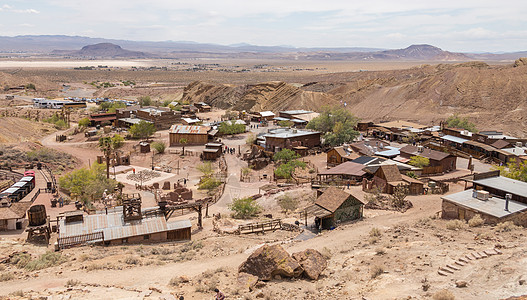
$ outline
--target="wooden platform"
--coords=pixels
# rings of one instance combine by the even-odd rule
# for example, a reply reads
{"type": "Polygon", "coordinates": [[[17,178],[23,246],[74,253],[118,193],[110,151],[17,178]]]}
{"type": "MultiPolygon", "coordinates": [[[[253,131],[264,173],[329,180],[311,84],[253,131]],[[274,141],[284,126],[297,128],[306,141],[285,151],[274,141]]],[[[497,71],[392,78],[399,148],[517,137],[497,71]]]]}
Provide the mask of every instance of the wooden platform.
{"type": "Polygon", "coordinates": [[[243,225],[240,225],[238,229],[239,233],[242,234],[259,233],[263,233],[266,231],[274,231],[280,229],[281,229],[282,223],[280,219],[272,219],[274,220],[260,222],[256,222],[243,225]]]}

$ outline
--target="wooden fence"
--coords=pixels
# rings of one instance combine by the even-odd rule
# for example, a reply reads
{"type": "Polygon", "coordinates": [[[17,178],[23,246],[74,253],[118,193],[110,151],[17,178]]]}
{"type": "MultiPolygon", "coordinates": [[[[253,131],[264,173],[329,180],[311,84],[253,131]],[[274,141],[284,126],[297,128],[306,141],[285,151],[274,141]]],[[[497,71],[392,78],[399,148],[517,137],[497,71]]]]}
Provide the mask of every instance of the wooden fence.
{"type": "Polygon", "coordinates": [[[73,246],[77,245],[81,245],[91,241],[95,241],[97,240],[104,241],[104,235],[102,231],[98,232],[97,232],[79,235],[66,237],[57,239],[59,249],[64,249],[73,246]]]}
{"type": "Polygon", "coordinates": [[[282,223],[280,219],[274,219],[274,220],[259,222],[251,223],[239,226],[238,231],[240,234],[259,233],[263,233],[266,231],[274,231],[282,228],[282,223]]]}

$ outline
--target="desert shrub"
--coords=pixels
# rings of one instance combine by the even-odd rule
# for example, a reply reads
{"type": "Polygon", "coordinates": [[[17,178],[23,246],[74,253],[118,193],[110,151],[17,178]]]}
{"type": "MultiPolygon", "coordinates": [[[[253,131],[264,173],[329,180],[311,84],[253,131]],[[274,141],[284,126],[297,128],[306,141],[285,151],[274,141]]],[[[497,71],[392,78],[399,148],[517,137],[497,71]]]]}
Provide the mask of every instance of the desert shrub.
{"type": "Polygon", "coordinates": [[[166,147],[166,143],[162,142],[153,142],[151,145],[157,152],[161,154],[165,152],[166,147]]]}
{"type": "Polygon", "coordinates": [[[453,294],[450,291],[446,290],[442,290],[437,292],[432,296],[433,300],[454,300],[455,298],[453,294]]]}
{"type": "Polygon", "coordinates": [[[507,222],[498,223],[495,228],[497,232],[508,232],[516,230],[520,228],[520,227],[516,225],[511,221],[507,221],[507,222]]]}
{"type": "Polygon", "coordinates": [[[11,296],[22,298],[24,297],[24,292],[22,290],[18,290],[9,294],[11,296]]]}
{"type": "Polygon", "coordinates": [[[233,217],[236,218],[244,219],[255,216],[261,211],[261,209],[257,202],[253,198],[249,197],[243,198],[235,198],[229,206],[229,208],[233,213],[233,217]]]}
{"type": "Polygon", "coordinates": [[[124,139],[121,135],[117,134],[116,134],[111,138],[111,142],[113,149],[117,149],[123,146],[124,144],[124,139]]]}
{"type": "Polygon", "coordinates": [[[132,256],[130,256],[125,259],[125,263],[129,265],[138,265],[140,263],[138,259],[132,256]]]}
{"type": "Polygon", "coordinates": [[[37,259],[29,261],[24,267],[26,269],[30,271],[40,270],[43,269],[59,265],[68,260],[60,254],[62,253],[55,252],[49,251],[39,256],[37,259]]]}
{"type": "Polygon", "coordinates": [[[458,230],[464,228],[465,224],[465,222],[461,220],[457,219],[453,220],[451,220],[447,222],[446,227],[447,229],[452,230],[458,230]]]}
{"type": "Polygon", "coordinates": [[[203,248],[203,243],[200,241],[193,241],[186,243],[182,246],[180,250],[184,253],[193,250],[198,250],[203,248]]]}
{"type": "Polygon", "coordinates": [[[17,253],[11,258],[10,263],[17,266],[19,268],[23,268],[31,261],[31,257],[30,254],[26,253],[17,253]]]}
{"type": "Polygon", "coordinates": [[[369,233],[370,237],[380,237],[382,235],[381,230],[375,227],[371,229],[369,233]]]}
{"type": "Polygon", "coordinates": [[[79,280],[73,279],[69,279],[66,284],[66,287],[70,287],[79,285],[81,282],[79,280]]]}
{"type": "Polygon", "coordinates": [[[430,163],[429,158],[424,157],[420,156],[412,156],[408,164],[409,164],[416,167],[421,168],[428,166],[429,166],[430,163]]]}
{"type": "Polygon", "coordinates": [[[36,90],[36,86],[32,83],[28,83],[30,84],[26,84],[24,87],[28,90],[36,90]]]}
{"type": "Polygon", "coordinates": [[[377,266],[373,266],[370,272],[371,278],[373,279],[377,277],[383,273],[384,273],[384,270],[382,266],[376,265],[377,266]]]}
{"type": "Polygon", "coordinates": [[[386,254],[386,252],[384,248],[380,247],[381,248],[378,248],[374,251],[376,251],[376,255],[382,255],[386,254]]]}
{"type": "Polygon", "coordinates": [[[298,205],[298,201],[296,197],[294,197],[288,193],[287,193],[278,198],[278,203],[282,210],[286,213],[289,211],[293,211],[297,209],[298,205]]]}
{"type": "Polygon", "coordinates": [[[328,260],[332,257],[332,253],[331,249],[330,249],[327,247],[323,247],[321,251],[320,252],[324,257],[325,258],[328,260]]]}
{"type": "Polygon", "coordinates": [[[141,107],[145,106],[149,106],[152,105],[152,101],[150,97],[151,96],[142,96],[138,98],[138,101],[141,107]]]}
{"type": "Polygon", "coordinates": [[[256,141],[256,135],[253,133],[251,133],[246,139],[246,143],[247,145],[251,145],[255,143],[256,141]]]}
{"type": "Polygon", "coordinates": [[[90,121],[88,117],[84,117],[86,118],[83,118],[78,121],[78,125],[81,127],[88,127],[90,125],[90,121]]]}
{"type": "Polygon", "coordinates": [[[200,182],[198,186],[198,189],[201,190],[212,190],[221,185],[221,181],[218,180],[218,179],[211,177],[203,177],[200,182]]]}
{"type": "Polygon", "coordinates": [[[14,279],[15,278],[14,274],[9,272],[4,272],[6,273],[1,273],[0,276],[0,282],[9,281],[14,279]]]}
{"type": "Polygon", "coordinates": [[[468,222],[468,225],[471,227],[479,227],[483,225],[484,224],[484,220],[482,218],[479,214],[475,214],[468,222]]]}

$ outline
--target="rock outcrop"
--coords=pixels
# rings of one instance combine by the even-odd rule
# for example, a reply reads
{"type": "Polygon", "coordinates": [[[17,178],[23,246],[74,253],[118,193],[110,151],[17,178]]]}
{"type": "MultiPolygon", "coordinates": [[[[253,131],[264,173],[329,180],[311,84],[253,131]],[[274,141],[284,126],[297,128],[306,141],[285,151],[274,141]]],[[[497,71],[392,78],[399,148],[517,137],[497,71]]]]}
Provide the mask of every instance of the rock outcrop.
{"type": "Polygon", "coordinates": [[[258,277],[259,280],[271,280],[275,275],[279,275],[283,277],[299,277],[303,272],[301,265],[295,260],[279,245],[264,245],[258,249],[248,257],[246,261],[240,265],[239,270],[240,273],[244,272],[258,277]]]}
{"type": "Polygon", "coordinates": [[[327,261],[321,253],[313,249],[306,249],[306,250],[292,254],[292,258],[294,259],[299,263],[304,271],[303,274],[308,278],[313,280],[317,280],[321,273],[326,269],[327,265],[327,261]]]}
{"type": "Polygon", "coordinates": [[[238,274],[238,276],[237,281],[239,286],[250,291],[252,291],[258,282],[258,277],[244,272],[242,272],[238,274]]]}

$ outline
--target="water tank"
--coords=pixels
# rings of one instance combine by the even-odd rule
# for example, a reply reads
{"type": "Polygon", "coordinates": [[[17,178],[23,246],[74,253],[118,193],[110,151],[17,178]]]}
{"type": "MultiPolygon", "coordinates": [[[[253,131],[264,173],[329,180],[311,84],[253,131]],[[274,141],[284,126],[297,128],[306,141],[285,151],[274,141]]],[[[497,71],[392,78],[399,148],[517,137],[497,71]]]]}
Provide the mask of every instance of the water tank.
{"type": "Polygon", "coordinates": [[[47,218],[46,214],[46,210],[44,205],[34,205],[28,210],[28,214],[29,226],[37,226],[44,225],[46,222],[46,218],[47,218]]]}

